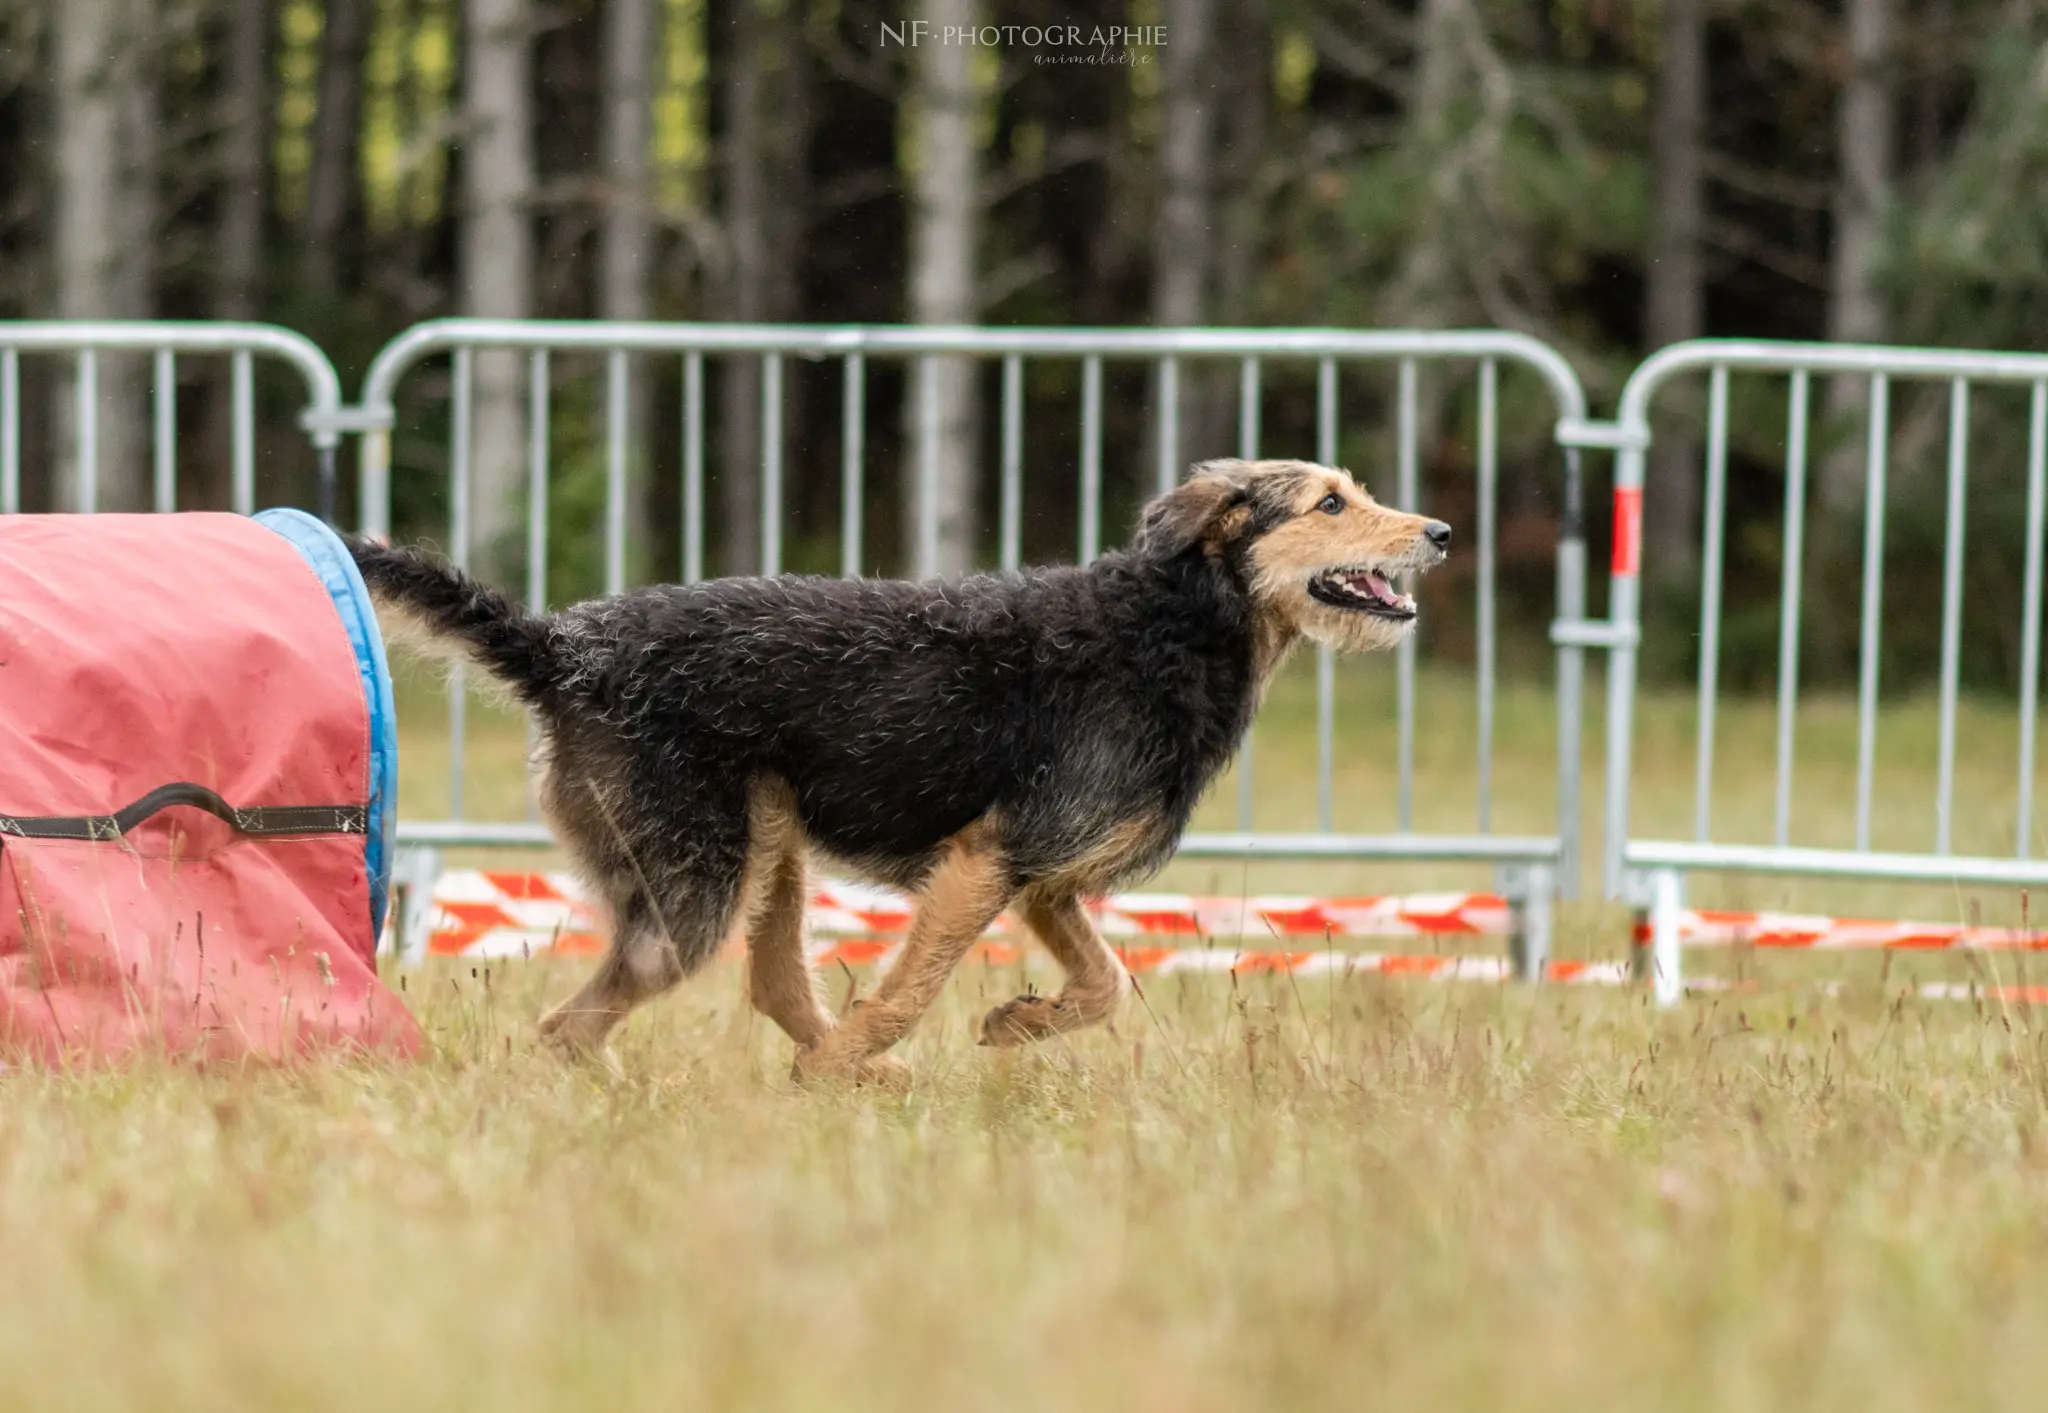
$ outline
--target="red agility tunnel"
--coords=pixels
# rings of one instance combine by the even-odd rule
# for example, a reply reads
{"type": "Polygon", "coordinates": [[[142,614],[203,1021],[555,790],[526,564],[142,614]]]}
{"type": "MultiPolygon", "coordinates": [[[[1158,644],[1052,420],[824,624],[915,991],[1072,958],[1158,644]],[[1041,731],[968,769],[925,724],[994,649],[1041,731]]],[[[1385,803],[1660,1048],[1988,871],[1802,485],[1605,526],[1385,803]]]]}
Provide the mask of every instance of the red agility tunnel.
{"type": "Polygon", "coordinates": [[[275,510],[255,519],[213,514],[0,517],[0,1053],[58,1063],[149,1053],[185,1058],[288,1058],[338,1047],[409,1056],[420,1043],[414,1020],[377,978],[374,955],[385,903],[396,752],[388,669],[366,592],[340,539],[310,515],[275,510]]]}

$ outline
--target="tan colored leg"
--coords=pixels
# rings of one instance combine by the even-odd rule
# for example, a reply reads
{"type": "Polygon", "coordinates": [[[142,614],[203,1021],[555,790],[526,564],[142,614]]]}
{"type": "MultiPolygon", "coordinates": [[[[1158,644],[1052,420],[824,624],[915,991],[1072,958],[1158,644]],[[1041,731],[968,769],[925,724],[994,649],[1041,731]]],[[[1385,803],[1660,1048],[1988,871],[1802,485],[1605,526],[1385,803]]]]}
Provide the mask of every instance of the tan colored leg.
{"type": "Polygon", "coordinates": [[[800,1046],[816,1045],[836,1024],[825,1003],[804,947],[803,925],[807,898],[805,860],[799,849],[783,849],[765,861],[746,924],[749,996],[754,1008],[772,1020],[800,1046]]]}
{"type": "Polygon", "coordinates": [[[982,1021],[981,1044],[1000,1046],[1016,1045],[1111,1020],[1132,984],[1120,960],[1100,936],[1077,897],[1070,893],[1048,896],[1031,891],[1020,900],[1019,912],[1026,925],[1044,944],[1065,971],[1066,985],[1056,997],[1026,994],[991,1010],[982,1021]]]}
{"type": "Polygon", "coordinates": [[[799,1077],[832,1076],[875,1079],[885,1051],[900,1040],[931,1004],[968,949],[1008,903],[1011,893],[1007,867],[978,824],[955,837],[924,887],[904,948],[871,997],[856,1006],[821,1042],[798,1052],[796,1071],[799,1077]]]}

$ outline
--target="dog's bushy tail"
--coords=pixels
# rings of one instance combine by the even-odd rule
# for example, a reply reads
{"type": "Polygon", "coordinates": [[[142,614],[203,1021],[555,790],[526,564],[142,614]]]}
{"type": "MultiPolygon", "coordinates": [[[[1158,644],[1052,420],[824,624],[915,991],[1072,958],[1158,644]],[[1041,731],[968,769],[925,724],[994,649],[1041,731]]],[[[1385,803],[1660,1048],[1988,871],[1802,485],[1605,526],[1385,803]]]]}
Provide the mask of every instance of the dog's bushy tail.
{"type": "Polygon", "coordinates": [[[547,619],[530,613],[506,595],[438,558],[413,548],[387,546],[353,536],[344,538],[374,600],[410,619],[432,636],[453,641],[467,656],[534,706],[545,705],[561,685],[566,665],[559,633],[547,619]]]}

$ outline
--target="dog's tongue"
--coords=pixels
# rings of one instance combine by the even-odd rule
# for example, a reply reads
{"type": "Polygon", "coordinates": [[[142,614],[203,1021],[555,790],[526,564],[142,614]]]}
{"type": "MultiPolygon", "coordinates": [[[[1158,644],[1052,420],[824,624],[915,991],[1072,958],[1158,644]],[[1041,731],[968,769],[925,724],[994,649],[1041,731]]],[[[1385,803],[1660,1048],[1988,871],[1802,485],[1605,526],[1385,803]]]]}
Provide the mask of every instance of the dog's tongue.
{"type": "Polygon", "coordinates": [[[1400,607],[1400,596],[1383,576],[1376,571],[1369,571],[1365,574],[1349,576],[1349,583],[1355,589],[1362,589],[1390,607],[1400,607]]]}

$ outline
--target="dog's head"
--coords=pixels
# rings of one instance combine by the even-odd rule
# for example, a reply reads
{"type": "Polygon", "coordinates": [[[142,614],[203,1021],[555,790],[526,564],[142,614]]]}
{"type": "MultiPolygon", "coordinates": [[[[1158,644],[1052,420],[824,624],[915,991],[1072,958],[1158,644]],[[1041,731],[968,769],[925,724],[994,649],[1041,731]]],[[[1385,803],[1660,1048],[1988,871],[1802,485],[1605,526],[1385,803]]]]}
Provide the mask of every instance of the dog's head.
{"type": "Polygon", "coordinates": [[[1201,464],[1183,485],[1146,505],[1133,546],[1134,553],[1163,560],[1198,551],[1235,573],[1261,613],[1281,627],[1348,651],[1392,647],[1411,631],[1417,615],[1415,600],[1395,586],[1397,576],[1427,569],[1445,558],[1452,532],[1448,524],[1379,506],[1345,471],[1305,462],[1224,460],[1201,464]]]}

